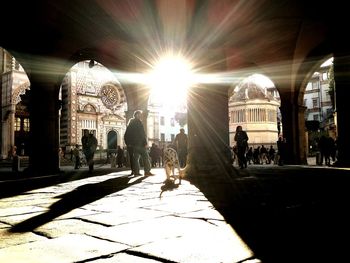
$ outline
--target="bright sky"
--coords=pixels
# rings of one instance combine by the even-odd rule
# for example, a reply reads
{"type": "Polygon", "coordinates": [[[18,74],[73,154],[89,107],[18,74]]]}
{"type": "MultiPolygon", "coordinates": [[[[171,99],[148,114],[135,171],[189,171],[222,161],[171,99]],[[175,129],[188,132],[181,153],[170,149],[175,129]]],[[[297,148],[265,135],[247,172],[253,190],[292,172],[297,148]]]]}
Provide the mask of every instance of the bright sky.
{"type": "Polygon", "coordinates": [[[159,103],[169,106],[171,108],[175,108],[180,105],[184,103],[186,99],[188,89],[193,83],[193,75],[191,67],[191,64],[182,57],[177,55],[169,55],[160,59],[156,65],[154,65],[152,70],[148,76],[148,85],[152,88],[151,95],[151,101],[159,103]]]}
{"type": "MultiPolygon", "coordinates": [[[[246,78],[241,82],[243,83],[252,82],[258,84],[263,87],[274,87],[274,83],[267,77],[261,74],[254,74],[246,78]]],[[[237,91],[240,85],[238,85],[235,87],[235,91],[237,91]]]]}
{"type": "Polygon", "coordinates": [[[333,62],[333,57],[329,59],[322,64],[321,67],[325,67],[331,65],[333,62]]]}

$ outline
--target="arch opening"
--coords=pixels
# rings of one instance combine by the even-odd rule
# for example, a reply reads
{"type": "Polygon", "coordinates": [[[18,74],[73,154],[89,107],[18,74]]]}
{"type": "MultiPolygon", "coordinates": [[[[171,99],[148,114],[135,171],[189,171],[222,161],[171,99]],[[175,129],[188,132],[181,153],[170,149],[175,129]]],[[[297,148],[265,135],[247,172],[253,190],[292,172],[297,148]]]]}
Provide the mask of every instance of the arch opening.
{"type": "MultiPolygon", "coordinates": [[[[248,143],[249,153],[252,153],[256,150],[261,151],[261,148],[271,149],[271,153],[276,151],[278,138],[283,135],[282,122],[280,110],[280,96],[273,82],[267,77],[261,74],[252,74],[241,81],[233,90],[229,97],[229,101],[228,105],[229,109],[229,124],[230,144],[235,154],[235,147],[236,143],[234,139],[237,126],[241,126],[247,133],[249,138],[248,143]]],[[[252,162],[257,164],[274,162],[274,157],[264,159],[263,161],[260,157],[257,160],[249,159],[249,163],[252,162]]],[[[254,157],[249,154],[249,158],[254,157]]]]}
{"type": "Polygon", "coordinates": [[[122,138],[116,134],[124,134],[126,127],[126,121],[125,112],[127,108],[126,96],[123,88],[115,75],[108,69],[101,64],[93,60],[94,64],[92,66],[91,60],[85,60],[79,62],[73,66],[65,76],[61,85],[60,98],[62,101],[62,107],[60,111],[60,147],[66,151],[70,151],[77,144],[81,145],[81,140],[84,128],[94,134],[97,139],[98,143],[99,156],[105,158],[109,149],[116,149],[119,144],[122,148],[124,144],[122,138]]]}
{"type": "Polygon", "coordinates": [[[306,143],[306,153],[310,160],[308,163],[313,165],[322,164],[323,162],[321,159],[320,151],[322,147],[320,142],[325,138],[329,141],[329,145],[332,150],[332,160],[330,160],[329,164],[336,161],[336,156],[334,144],[337,137],[336,114],[336,107],[334,98],[336,90],[335,90],[333,70],[333,57],[319,62],[319,67],[313,72],[306,85],[303,97],[303,105],[305,108],[306,143]]]}
{"type": "Polygon", "coordinates": [[[2,99],[1,103],[2,107],[1,115],[2,121],[2,129],[0,129],[1,135],[1,155],[2,159],[11,158],[10,153],[12,148],[16,146],[16,154],[23,156],[28,155],[30,124],[27,95],[30,88],[30,82],[25,71],[18,61],[6,50],[0,47],[0,54],[2,67],[0,72],[2,79],[2,99]]]}

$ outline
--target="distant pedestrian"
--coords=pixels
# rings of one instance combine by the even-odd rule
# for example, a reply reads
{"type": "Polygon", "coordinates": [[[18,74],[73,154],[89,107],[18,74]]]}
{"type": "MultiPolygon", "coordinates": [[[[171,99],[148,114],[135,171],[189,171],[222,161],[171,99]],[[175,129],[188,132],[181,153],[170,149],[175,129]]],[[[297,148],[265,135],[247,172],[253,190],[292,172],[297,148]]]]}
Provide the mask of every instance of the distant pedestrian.
{"type": "Polygon", "coordinates": [[[154,143],[152,143],[152,146],[151,146],[149,154],[151,158],[151,161],[152,167],[157,167],[159,165],[160,167],[160,159],[161,151],[159,147],[154,143]]]}
{"type": "Polygon", "coordinates": [[[84,130],[84,134],[82,138],[82,144],[83,152],[86,158],[87,163],[89,167],[89,171],[91,174],[94,168],[94,155],[97,148],[97,140],[95,136],[86,129],[84,130]]]}
{"type": "Polygon", "coordinates": [[[174,144],[176,147],[176,148],[178,155],[180,166],[182,168],[186,166],[186,162],[188,151],[188,138],[186,133],[185,135],[185,131],[184,128],[181,128],[180,131],[181,132],[177,134],[174,140],[174,144]]]}
{"type": "Polygon", "coordinates": [[[262,145],[260,149],[260,163],[263,164],[264,164],[264,160],[267,165],[269,163],[268,158],[268,152],[264,145],[262,145]]]}
{"type": "Polygon", "coordinates": [[[277,142],[277,146],[279,158],[278,161],[278,165],[282,166],[284,164],[286,152],[286,143],[285,139],[281,136],[280,136],[277,142]]]}
{"type": "Polygon", "coordinates": [[[260,157],[259,159],[260,155],[260,146],[259,146],[253,150],[253,163],[256,164],[260,164],[260,157]]]}
{"type": "Polygon", "coordinates": [[[79,146],[80,145],[76,144],[74,149],[72,151],[73,153],[72,154],[74,155],[75,165],[74,169],[79,169],[81,165],[80,158],[80,153],[79,146]]]}
{"type": "Polygon", "coordinates": [[[268,157],[269,165],[273,160],[274,162],[275,156],[275,150],[273,146],[274,145],[271,145],[269,150],[268,153],[268,157]]]}
{"type": "Polygon", "coordinates": [[[325,160],[325,164],[329,166],[331,165],[331,158],[334,163],[335,157],[335,145],[334,140],[331,136],[327,137],[325,150],[324,154],[325,160]]]}
{"type": "Polygon", "coordinates": [[[249,165],[250,164],[253,162],[253,148],[251,147],[250,146],[246,154],[246,158],[249,165]]]}
{"type": "Polygon", "coordinates": [[[235,142],[236,140],[237,153],[239,165],[241,169],[246,168],[247,168],[246,152],[248,148],[248,141],[249,139],[247,133],[244,131],[243,130],[241,125],[237,126],[236,131],[234,138],[235,142]]]}
{"type": "MultiPolygon", "coordinates": [[[[320,158],[318,164],[319,165],[323,165],[323,160],[327,158],[328,153],[327,152],[327,137],[324,135],[322,135],[319,140],[318,143],[318,147],[320,154],[320,158]]],[[[327,163],[327,160],[324,161],[327,163]]]]}
{"type": "Polygon", "coordinates": [[[117,148],[117,154],[116,158],[117,160],[117,164],[118,168],[119,168],[123,167],[124,153],[123,149],[118,145],[117,148]]]}
{"type": "Polygon", "coordinates": [[[12,160],[12,172],[13,172],[17,173],[19,170],[19,157],[17,153],[17,146],[12,146],[10,152],[11,157],[10,157],[12,160]]]}

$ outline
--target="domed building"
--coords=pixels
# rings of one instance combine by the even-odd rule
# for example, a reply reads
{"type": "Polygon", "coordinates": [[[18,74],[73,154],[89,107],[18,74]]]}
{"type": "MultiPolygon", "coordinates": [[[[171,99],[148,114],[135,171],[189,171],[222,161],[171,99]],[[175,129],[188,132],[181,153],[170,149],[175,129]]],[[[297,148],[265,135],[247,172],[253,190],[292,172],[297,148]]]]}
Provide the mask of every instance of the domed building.
{"type": "Polygon", "coordinates": [[[256,83],[249,81],[240,84],[233,93],[233,94],[229,99],[229,122],[230,144],[231,146],[235,145],[234,139],[236,128],[239,124],[247,132],[249,139],[249,146],[255,147],[263,145],[267,146],[276,144],[279,134],[278,122],[280,122],[279,111],[280,101],[276,88],[268,88],[256,83]]]}

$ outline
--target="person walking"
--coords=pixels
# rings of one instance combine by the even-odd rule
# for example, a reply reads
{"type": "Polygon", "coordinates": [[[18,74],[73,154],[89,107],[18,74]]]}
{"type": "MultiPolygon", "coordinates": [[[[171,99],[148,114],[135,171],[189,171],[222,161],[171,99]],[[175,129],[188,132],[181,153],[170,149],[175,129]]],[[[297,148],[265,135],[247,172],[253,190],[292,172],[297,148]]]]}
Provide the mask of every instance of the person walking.
{"type": "Polygon", "coordinates": [[[249,165],[250,164],[253,162],[254,164],[253,159],[253,148],[251,147],[250,146],[246,154],[246,158],[249,165]]]}
{"type": "Polygon", "coordinates": [[[89,133],[89,130],[85,129],[84,130],[84,134],[81,141],[82,141],[82,146],[83,152],[86,158],[87,163],[89,167],[89,173],[93,173],[92,172],[94,168],[94,154],[96,150],[97,146],[97,140],[95,136],[91,133],[89,133]]]}
{"type": "Polygon", "coordinates": [[[12,160],[12,172],[16,172],[16,174],[19,170],[19,157],[17,153],[17,146],[12,146],[10,150],[10,157],[12,160]]]}
{"type": "Polygon", "coordinates": [[[174,144],[176,147],[178,154],[179,161],[181,169],[182,167],[183,169],[186,165],[186,161],[188,152],[188,138],[186,133],[185,135],[185,131],[182,127],[180,130],[180,133],[177,134],[174,140],[174,144]]]}
{"type": "Polygon", "coordinates": [[[117,162],[117,166],[118,168],[122,168],[123,166],[124,152],[122,148],[118,145],[117,148],[117,157],[116,155],[117,162]]]}
{"type": "Polygon", "coordinates": [[[327,137],[324,135],[322,135],[319,140],[318,145],[318,146],[320,153],[320,159],[318,163],[318,165],[323,165],[323,160],[324,158],[327,165],[327,159],[326,161],[327,155],[327,137]]]}
{"type": "Polygon", "coordinates": [[[284,164],[286,152],[286,140],[281,135],[278,139],[277,144],[277,152],[279,156],[278,163],[279,166],[283,166],[284,164]]]}
{"type": "Polygon", "coordinates": [[[268,159],[270,165],[271,163],[271,162],[275,160],[275,150],[273,146],[274,145],[271,145],[269,150],[268,153],[268,159]]]}
{"type": "Polygon", "coordinates": [[[238,161],[239,165],[241,169],[246,168],[247,168],[246,152],[248,147],[248,141],[249,139],[247,134],[244,130],[243,132],[242,125],[241,127],[240,125],[236,127],[236,132],[234,138],[234,139],[236,142],[237,151],[238,161]]]}
{"type": "Polygon", "coordinates": [[[72,151],[73,153],[72,154],[74,155],[75,165],[74,169],[79,169],[81,165],[80,158],[80,153],[79,146],[80,145],[76,144],[74,149],[72,151]]]}
{"type": "Polygon", "coordinates": [[[127,146],[130,158],[131,164],[131,175],[140,175],[140,158],[141,156],[144,168],[144,175],[149,176],[154,175],[151,173],[151,169],[150,158],[147,149],[147,139],[145,131],[143,124],[141,120],[142,114],[142,110],[135,110],[133,117],[129,122],[126,130],[124,136],[124,140],[127,146]]]}
{"type": "Polygon", "coordinates": [[[158,146],[154,143],[152,143],[152,146],[151,146],[149,154],[151,158],[151,163],[152,167],[156,167],[159,166],[160,168],[160,162],[159,158],[160,160],[161,151],[158,146]]]}

